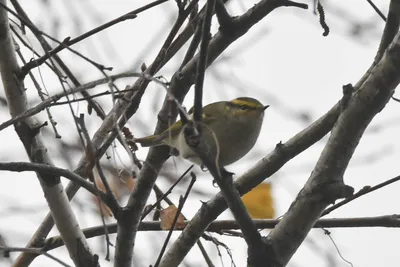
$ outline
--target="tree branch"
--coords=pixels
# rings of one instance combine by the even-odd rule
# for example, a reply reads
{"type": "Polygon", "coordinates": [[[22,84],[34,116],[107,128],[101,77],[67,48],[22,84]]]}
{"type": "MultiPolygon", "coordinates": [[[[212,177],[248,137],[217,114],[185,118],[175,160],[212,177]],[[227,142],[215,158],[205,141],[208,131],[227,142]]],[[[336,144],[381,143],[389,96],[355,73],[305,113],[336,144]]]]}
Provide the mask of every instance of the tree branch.
{"type": "Polygon", "coordinates": [[[61,176],[66,178],[78,184],[94,195],[100,195],[101,199],[108,205],[110,204],[107,199],[107,195],[103,192],[95,188],[92,183],[91,183],[82,177],[75,173],[68,170],[44,164],[37,163],[23,162],[0,162],[0,170],[15,172],[31,171],[49,174],[52,174],[56,176],[61,176]]]}
{"type": "MultiPolygon", "coordinates": [[[[5,255],[10,253],[11,252],[23,252],[40,255],[43,255],[53,260],[58,263],[62,266],[67,267],[71,267],[71,266],[54,256],[46,252],[41,249],[35,248],[28,248],[12,247],[8,247],[0,246],[0,252],[4,254],[5,255]]],[[[61,237],[60,240],[62,241],[61,237]]]]}
{"type": "MultiPolygon", "coordinates": [[[[46,53],[46,54],[39,58],[31,61],[22,67],[19,75],[21,79],[32,69],[41,65],[48,59],[59,52],[66,48],[75,44],[93,35],[114,25],[124,21],[128,19],[132,19],[136,18],[138,14],[144,11],[161,4],[169,0],[159,0],[148,4],[142,7],[135,10],[129,12],[121,16],[95,28],[73,39],[71,39],[68,37],[62,41],[59,45],[46,53]]],[[[22,20],[23,23],[33,31],[38,29],[26,20],[22,20]]],[[[38,32],[42,35],[41,31],[38,32]]]]}
{"type": "Polygon", "coordinates": [[[197,66],[195,84],[194,108],[193,117],[193,121],[202,121],[202,104],[203,88],[205,72],[207,63],[208,51],[208,46],[211,33],[210,34],[211,23],[212,17],[214,13],[214,9],[216,0],[207,0],[206,7],[205,15],[203,20],[203,24],[201,28],[201,38],[199,58],[197,66]]]}
{"type": "Polygon", "coordinates": [[[355,194],[348,198],[344,199],[344,200],[339,202],[324,210],[324,211],[321,216],[321,217],[326,215],[330,213],[340,207],[364,195],[372,192],[400,180],[400,175],[393,178],[379,184],[372,187],[370,186],[366,186],[364,187],[355,194]]]}
{"type": "MultiPolygon", "coordinates": [[[[131,266],[132,254],[137,226],[140,221],[141,215],[157,176],[153,179],[146,177],[150,174],[156,174],[168,157],[168,153],[160,153],[150,156],[150,152],[140,173],[135,187],[128,201],[127,205],[121,213],[121,217],[118,221],[118,229],[115,260],[115,266],[123,267],[124,266],[131,266]]],[[[180,12],[176,21],[157,56],[156,62],[146,69],[145,74],[152,76],[156,72],[165,64],[165,57],[166,51],[171,44],[183,23],[189,15],[196,4],[198,0],[192,0],[185,10],[180,12]]],[[[125,110],[124,115],[120,122],[125,123],[126,119],[131,117],[136,111],[139,105],[142,96],[148,83],[147,81],[142,81],[138,84],[146,84],[138,92],[136,96],[131,97],[128,108],[125,110]]],[[[164,147],[157,148],[165,151],[169,150],[164,147]]]]}
{"type": "MultiPolygon", "coordinates": [[[[96,263],[84,236],[74,215],[58,175],[36,172],[38,177],[47,202],[53,217],[74,263],[77,266],[92,266],[96,263]]],[[[10,113],[12,117],[18,116],[28,110],[27,99],[23,85],[23,81],[18,79],[17,75],[20,69],[16,59],[14,46],[8,23],[8,13],[4,8],[0,8],[0,64],[1,76],[7,100],[10,113]]],[[[33,117],[20,122],[14,127],[23,144],[27,154],[32,162],[50,165],[53,165],[46,148],[41,137],[40,132],[41,125],[33,117]]],[[[6,5],[6,0],[0,0],[1,4],[6,5]]]]}
{"type": "MultiPolygon", "coordinates": [[[[373,227],[400,228],[400,215],[396,214],[391,215],[387,215],[372,217],[339,218],[319,219],[312,228],[350,228],[373,227]]],[[[240,224],[235,220],[216,220],[207,226],[206,231],[208,232],[223,233],[228,230],[240,230],[240,224]]],[[[54,236],[45,240],[42,250],[45,251],[49,251],[64,245],[60,236],[54,236]]],[[[258,219],[253,221],[254,225],[259,229],[274,229],[280,220],[274,219],[258,219]]],[[[101,236],[105,234],[105,230],[103,225],[82,229],[87,239],[101,236]]],[[[140,223],[138,231],[167,231],[160,228],[160,221],[146,221],[140,223]]],[[[117,223],[106,225],[108,233],[112,234],[117,232],[117,223]]],[[[186,229],[190,225],[190,221],[185,221],[184,229],[186,229]]],[[[180,229],[174,229],[176,232],[185,230],[180,229]]]]}
{"type": "MultiPolygon", "coordinates": [[[[129,243],[123,243],[121,238],[120,248],[125,250],[130,248],[135,238],[137,228],[139,224],[141,214],[146,203],[146,201],[156,180],[158,172],[162,165],[168,157],[168,148],[162,147],[151,147],[146,160],[147,161],[139,176],[137,183],[128,203],[129,209],[135,212],[125,219],[131,223],[125,226],[131,230],[123,229],[125,230],[117,233],[129,240],[129,243]]],[[[277,7],[284,6],[294,6],[303,8],[307,8],[307,5],[297,3],[289,1],[272,0],[272,1],[265,0],[251,9],[243,15],[238,27],[234,34],[228,36],[224,35],[219,32],[210,40],[207,67],[232,43],[247,32],[250,28],[277,7]]],[[[199,60],[197,55],[180,71],[174,74],[171,83],[170,89],[175,98],[181,101],[192,84],[196,68],[199,60]]],[[[178,112],[174,109],[171,110],[169,100],[165,98],[163,107],[159,114],[159,120],[154,133],[158,133],[166,129],[170,118],[175,119],[178,112]]],[[[132,254],[125,251],[129,257],[119,262],[128,265],[132,254]]]]}
{"type": "Polygon", "coordinates": [[[371,121],[386,105],[400,81],[400,37],[398,33],[394,40],[366,80],[352,96],[346,108],[341,114],[323,151],[309,179],[277,227],[268,237],[268,242],[274,252],[275,260],[282,265],[286,265],[326,207],[337,199],[347,197],[353,193],[353,189],[343,184],[343,176],[350,160],[366,128],[371,121]]]}
{"type": "Polygon", "coordinates": [[[218,21],[220,25],[221,32],[224,32],[229,33],[234,27],[234,19],[230,16],[225,7],[223,0],[217,0],[216,3],[215,7],[215,11],[218,21]]]}

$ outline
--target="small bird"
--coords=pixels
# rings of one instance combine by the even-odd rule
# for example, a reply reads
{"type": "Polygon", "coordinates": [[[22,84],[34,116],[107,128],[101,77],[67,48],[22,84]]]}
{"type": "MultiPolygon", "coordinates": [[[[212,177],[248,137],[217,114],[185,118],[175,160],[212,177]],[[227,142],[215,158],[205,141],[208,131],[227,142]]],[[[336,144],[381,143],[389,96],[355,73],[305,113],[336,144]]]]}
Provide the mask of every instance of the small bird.
{"type": "MultiPolygon", "coordinates": [[[[258,100],[248,97],[240,97],[229,101],[220,101],[204,106],[202,110],[202,116],[204,125],[202,136],[206,147],[209,153],[214,153],[218,156],[219,165],[222,167],[229,165],[237,161],[247,154],[254,146],[258,138],[263,122],[264,112],[270,105],[263,106],[258,100]]],[[[159,135],[153,135],[141,138],[134,138],[134,142],[140,143],[142,147],[166,145],[178,151],[180,156],[198,165],[202,165],[202,162],[195,152],[187,145],[183,131],[183,126],[180,119],[159,135]]],[[[189,110],[189,115],[192,116],[193,108],[189,110]]]]}

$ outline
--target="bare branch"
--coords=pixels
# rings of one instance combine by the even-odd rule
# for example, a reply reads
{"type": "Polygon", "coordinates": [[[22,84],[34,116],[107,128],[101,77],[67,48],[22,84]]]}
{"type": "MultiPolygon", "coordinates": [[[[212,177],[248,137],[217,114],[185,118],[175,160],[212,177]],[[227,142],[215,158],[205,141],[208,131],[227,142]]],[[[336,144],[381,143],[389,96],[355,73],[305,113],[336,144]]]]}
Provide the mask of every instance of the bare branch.
{"type": "Polygon", "coordinates": [[[372,192],[386,186],[391,184],[400,180],[400,175],[393,178],[372,187],[370,186],[365,186],[360,190],[356,193],[350,197],[343,200],[338,203],[335,204],[328,208],[322,213],[321,217],[326,215],[330,213],[340,207],[364,195],[372,192]]]}
{"type": "MultiPolygon", "coordinates": [[[[345,228],[376,227],[400,228],[400,214],[395,214],[393,215],[387,215],[372,217],[339,218],[319,219],[312,228],[345,228]]],[[[228,230],[239,230],[241,225],[235,220],[216,220],[209,224],[206,230],[208,232],[223,233],[228,230]]],[[[258,219],[253,221],[255,226],[259,229],[274,229],[280,220],[274,219],[258,219]]],[[[58,236],[52,237],[45,240],[43,250],[45,251],[49,251],[64,245],[63,244],[63,240],[58,236]]],[[[140,223],[138,231],[166,231],[160,228],[160,222],[154,221],[146,221],[140,223]]],[[[91,238],[104,235],[104,226],[102,225],[83,229],[86,238],[91,238]]],[[[107,224],[107,231],[111,234],[117,232],[117,223],[107,224]]],[[[185,221],[185,230],[190,225],[190,221],[185,221]]],[[[182,231],[182,229],[174,229],[174,231],[182,231]]]]}
{"type": "MultiPolygon", "coordinates": [[[[167,197],[172,191],[175,187],[189,172],[194,166],[195,165],[191,165],[170,187],[169,189],[158,198],[156,202],[143,212],[142,216],[141,217],[141,222],[162,200],[167,199],[167,197]]],[[[172,202],[168,204],[172,205],[172,202]]]]}
{"type": "Polygon", "coordinates": [[[184,196],[183,198],[181,195],[179,202],[178,208],[175,215],[174,219],[167,236],[165,240],[162,248],[154,266],[154,267],[158,267],[158,266],[165,251],[167,245],[175,228],[175,226],[181,213],[183,207],[195,182],[196,181],[196,177],[193,173],[191,181],[188,187],[184,196]]]}
{"type": "MultiPolygon", "coordinates": [[[[22,7],[17,0],[10,0],[18,14],[17,15],[21,21],[24,21],[25,25],[29,25],[32,32],[35,36],[39,42],[46,53],[47,53],[53,49],[43,36],[43,34],[35,25],[30,19],[22,7]]],[[[64,62],[58,55],[59,54],[54,54],[52,58],[53,58],[58,65],[62,70],[69,78],[76,87],[82,85],[79,81],[68,67],[64,62]]],[[[90,98],[90,94],[85,91],[81,91],[81,95],[88,98],[87,103],[88,101],[89,106],[95,110],[97,115],[101,118],[104,119],[105,116],[103,111],[99,105],[94,100],[90,98]]]]}
{"type": "MultiPolygon", "coordinates": [[[[76,266],[93,265],[95,261],[77,221],[74,215],[60,180],[59,176],[53,174],[36,172],[38,177],[47,202],[53,217],[67,247],[72,259],[76,266]]],[[[4,8],[0,8],[0,48],[0,64],[1,76],[5,91],[9,110],[12,117],[18,116],[28,109],[27,102],[27,97],[24,90],[23,81],[18,79],[17,75],[20,69],[15,54],[15,48],[12,39],[8,23],[8,13],[4,8]]],[[[31,161],[37,163],[49,165],[53,165],[42,139],[39,134],[41,126],[34,118],[30,118],[15,125],[15,129],[31,161]]],[[[0,3],[5,6],[6,0],[0,0],[0,3]]]]}
{"type": "MultiPolygon", "coordinates": [[[[142,7],[135,10],[129,12],[121,16],[91,30],[71,40],[70,37],[65,38],[58,46],[53,49],[49,51],[43,56],[35,60],[31,61],[21,68],[20,75],[21,79],[33,68],[41,65],[48,59],[64,49],[77,43],[97,33],[114,25],[124,21],[128,19],[132,19],[136,18],[138,14],[144,11],[159,5],[169,0],[157,0],[142,7]]],[[[15,14],[28,28],[37,33],[43,34],[37,27],[24,18],[15,14]]]]}
{"type": "Polygon", "coordinates": [[[400,27],[400,15],[397,8],[399,4],[397,0],[391,0],[390,2],[389,9],[388,18],[387,18],[383,34],[381,38],[380,44],[374,60],[369,68],[363,76],[354,87],[355,87],[356,91],[367,79],[370,75],[372,71],[381,59],[384,53],[392,41],[395,36],[398,32],[400,27]]]}
{"type": "MultiPolygon", "coordinates": [[[[61,92],[44,100],[38,104],[34,107],[29,109],[23,113],[7,121],[0,124],[0,131],[17,122],[27,118],[36,114],[40,112],[51,105],[56,102],[63,97],[67,95],[73,94],[85,91],[85,90],[94,88],[99,85],[107,83],[110,79],[115,80],[120,78],[133,77],[143,77],[143,73],[125,72],[124,73],[113,75],[108,78],[104,78],[93,81],[83,85],[78,86],[75,88],[70,89],[65,92],[61,92]]],[[[93,99],[93,96],[89,97],[93,99]]]]}
{"type": "Polygon", "coordinates": [[[347,106],[341,114],[323,151],[309,179],[281,221],[268,237],[269,244],[274,252],[275,259],[279,264],[286,265],[298,247],[302,243],[312,226],[320,216],[326,207],[337,199],[351,196],[354,190],[343,183],[343,175],[354,152],[366,128],[371,121],[386,105],[400,81],[400,36],[398,33],[393,41],[369,76],[349,101],[347,106]]]}
{"type": "MultiPolygon", "coordinates": [[[[101,156],[117,135],[117,131],[113,130],[114,124],[114,118],[118,118],[127,107],[126,103],[121,102],[116,104],[108,119],[106,119],[101,127],[95,135],[92,141],[96,147],[101,146],[98,151],[101,156]]],[[[210,44],[210,52],[211,57],[208,61],[208,65],[231,43],[244,34],[247,30],[261,19],[259,12],[254,12],[254,21],[244,20],[246,22],[243,27],[239,30],[237,35],[233,37],[224,37],[218,34],[210,44]]],[[[155,62],[146,69],[147,74],[152,75],[168,61],[178,50],[185,42],[183,41],[190,36],[191,25],[190,24],[182,38],[177,38],[173,45],[162,48],[155,62]],[[163,61],[163,53],[168,48],[163,61]]],[[[181,100],[193,81],[187,80],[194,72],[197,61],[196,57],[182,70],[184,79],[178,81],[178,75],[174,76],[176,80],[171,82],[175,83],[171,89],[172,93],[181,100]]],[[[149,156],[151,167],[145,165],[146,173],[143,175],[148,184],[150,191],[153,183],[154,170],[159,168],[168,155],[168,149],[163,150],[160,146],[157,151],[151,152],[149,156]],[[162,158],[162,162],[160,164],[160,158],[162,158]]],[[[41,226],[36,232],[30,243],[33,244],[35,240],[39,239],[48,234],[53,224],[51,216],[48,215],[41,226]]],[[[121,118],[120,123],[123,124],[136,110],[141,98],[142,93],[137,93],[128,94],[127,97],[131,99],[131,107],[126,116],[121,118]]],[[[262,14],[267,14],[275,8],[279,6],[292,5],[297,6],[288,1],[274,1],[264,9],[261,5],[262,14]]],[[[160,114],[161,121],[157,128],[157,132],[161,131],[167,124],[165,119],[169,109],[169,104],[167,103],[160,114]]],[[[67,193],[70,198],[75,194],[79,187],[72,183],[67,188],[67,193]]],[[[132,88],[143,90],[147,84],[142,79],[138,79],[132,88]]],[[[81,173],[86,160],[82,159],[77,167],[76,172],[81,173]]],[[[143,203],[137,203],[139,206],[138,211],[142,210],[141,205],[146,205],[143,203]]],[[[303,5],[300,7],[304,8],[307,6],[303,5]]],[[[192,24],[196,21],[192,19],[192,24]]]]}
{"type": "MultiPolygon", "coordinates": [[[[120,220],[118,220],[119,228],[116,246],[115,265],[118,266],[130,266],[132,259],[132,252],[136,235],[136,228],[140,221],[140,217],[155,181],[145,177],[145,186],[142,185],[142,180],[141,178],[146,171],[154,172],[153,168],[160,169],[162,165],[168,157],[161,156],[164,158],[159,163],[153,164],[147,160],[139,176],[138,181],[128,201],[127,205],[121,214],[120,220]],[[146,185],[151,184],[151,186],[146,185]],[[140,189],[138,193],[138,188],[140,189]]],[[[165,64],[165,52],[171,44],[178,31],[197,3],[197,0],[193,0],[184,11],[179,12],[178,18],[172,28],[154,62],[146,69],[145,74],[152,76],[156,72],[165,64]]],[[[134,84],[141,88],[136,94],[131,97],[129,105],[125,110],[124,117],[119,121],[124,124],[136,111],[149,81],[141,79],[134,84]]]]}
{"type": "Polygon", "coordinates": [[[61,176],[66,178],[78,184],[94,195],[99,195],[102,200],[108,205],[110,205],[107,195],[103,192],[95,188],[94,185],[82,177],[68,170],[44,164],[37,163],[23,162],[0,162],[0,170],[16,172],[33,171],[46,174],[52,174],[56,176],[61,176]]]}
{"type": "Polygon", "coordinates": [[[385,21],[386,21],[386,17],[385,16],[373,2],[372,0],[367,0],[367,1],[379,16],[385,21]]]}
{"type": "MultiPolygon", "coordinates": [[[[140,219],[140,215],[144,208],[147,199],[156,180],[158,172],[162,165],[168,157],[168,147],[151,147],[146,160],[149,164],[145,164],[140,174],[135,188],[128,202],[128,208],[134,212],[127,220],[132,223],[128,226],[132,229],[122,232],[117,232],[122,236],[129,237],[132,244],[133,242],[140,219]]],[[[276,8],[283,6],[293,6],[302,8],[306,8],[309,6],[289,1],[283,1],[277,0],[269,1],[265,0],[256,5],[244,14],[238,18],[238,26],[234,34],[227,36],[218,32],[212,39],[209,44],[209,52],[206,66],[208,66],[232,43],[242,36],[254,25],[276,8]]],[[[179,72],[175,73],[171,81],[170,89],[175,98],[182,101],[192,83],[199,58],[198,54],[179,72]]],[[[168,98],[164,100],[163,108],[159,113],[159,120],[154,133],[159,133],[167,128],[169,120],[168,118],[176,119],[177,111],[171,108],[168,98]]],[[[119,249],[128,249],[130,245],[125,244],[119,249]]],[[[128,264],[130,260],[126,259],[120,262],[128,264]]],[[[163,266],[163,259],[160,266],[163,266]]],[[[128,253],[130,258],[132,255],[128,253]]]]}
{"type": "Polygon", "coordinates": [[[217,0],[216,3],[215,7],[215,11],[218,21],[220,25],[221,32],[228,32],[234,28],[234,20],[229,14],[227,11],[225,6],[223,0],[217,0]]]}
{"type": "Polygon", "coordinates": [[[207,63],[209,38],[211,38],[210,28],[216,0],[208,0],[206,4],[206,9],[201,30],[201,38],[199,58],[196,71],[195,90],[194,105],[193,120],[197,122],[202,120],[202,104],[203,88],[205,72],[207,63]]]}

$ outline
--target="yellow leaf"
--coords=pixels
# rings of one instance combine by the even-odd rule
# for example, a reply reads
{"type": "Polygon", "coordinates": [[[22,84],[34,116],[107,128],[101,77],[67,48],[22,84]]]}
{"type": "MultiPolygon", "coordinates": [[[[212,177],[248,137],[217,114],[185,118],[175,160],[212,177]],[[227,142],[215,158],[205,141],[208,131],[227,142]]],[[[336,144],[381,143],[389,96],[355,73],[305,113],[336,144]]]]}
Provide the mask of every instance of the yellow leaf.
{"type": "Polygon", "coordinates": [[[267,183],[261,183],[252,190],[243,196],[242,199],[250,215],[254,219],[272,219],[275,215],[274,206],[271,189],[271,184],[267,183]]]}
{"type": "MultiPolygon", "coordinates": [[[[178,210],[174,205],[172,205],[167,208],[161,211],[160,218],[161,221],[160,224],[161,229],[165,230],[169,230],[172,227],[173,221],[175,217],[178,210]]],[[[182,214],[179,214],[178,219],[175,225],[175,229],[183,229],[184,225],[184,218],[182,214]]]]}

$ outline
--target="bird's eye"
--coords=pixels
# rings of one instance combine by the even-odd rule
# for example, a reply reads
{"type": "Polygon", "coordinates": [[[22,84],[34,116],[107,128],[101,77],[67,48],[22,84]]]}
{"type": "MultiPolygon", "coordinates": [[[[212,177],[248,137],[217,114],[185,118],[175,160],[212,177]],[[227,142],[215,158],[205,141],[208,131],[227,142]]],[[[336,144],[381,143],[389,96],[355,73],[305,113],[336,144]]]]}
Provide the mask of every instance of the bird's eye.
{"type": "Polygon", "coordinates": [[[247,110],[247,106],[243,105],[241,105],[240,108],[242,110],[247,110]]]}

